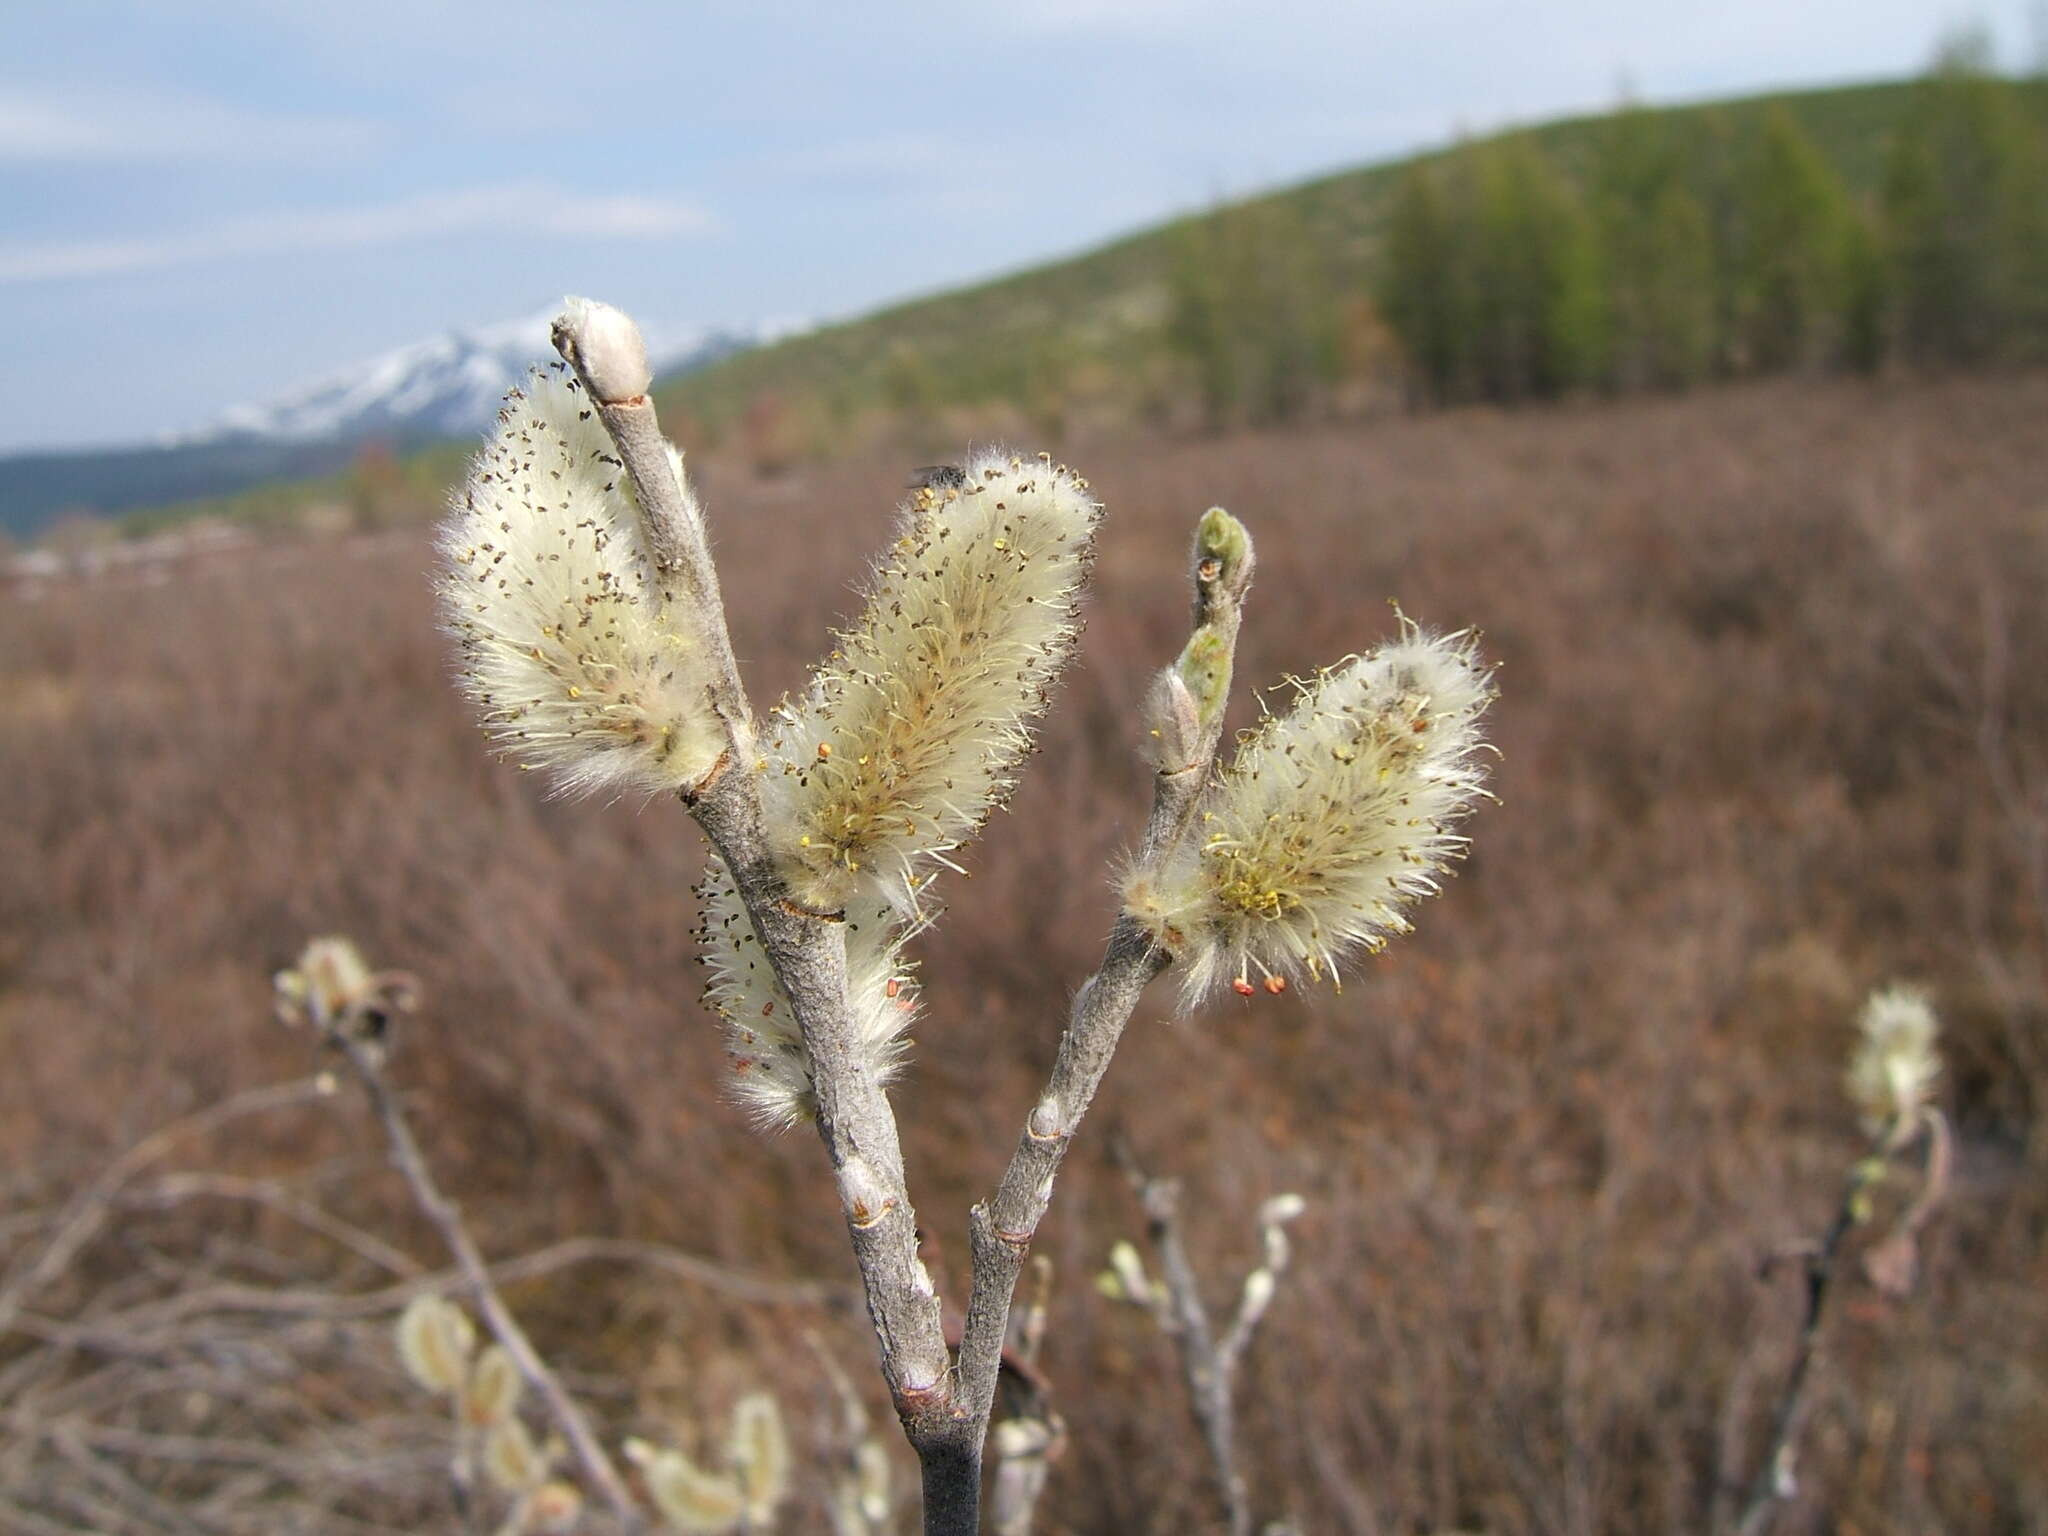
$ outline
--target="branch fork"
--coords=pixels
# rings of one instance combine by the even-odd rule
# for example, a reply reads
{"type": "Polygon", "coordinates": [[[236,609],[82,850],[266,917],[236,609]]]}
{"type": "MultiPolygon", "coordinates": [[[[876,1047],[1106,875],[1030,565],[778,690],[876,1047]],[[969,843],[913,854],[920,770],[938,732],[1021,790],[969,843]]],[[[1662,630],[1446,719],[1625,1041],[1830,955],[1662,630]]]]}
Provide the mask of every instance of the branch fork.
{"type": "MultiPolygon", "coordinates": [[[[646,518],[653,557],[700,600],[690,606],[714,670],[709,691],[728,740],[717,765],[682,796],[731,873],[802,1031],[817,1095],[817,1127],[832,1166],[892,1399],[923,1468],[929,1532],[978,1530],[982,1457],[1017,1277],[1050,1201],[1054,1178],[1144,988],[1172,958],[1128,916],[1113,927],[1099,971],[1077,994],[1046,1091],[1033,1107],[998,1189],[969,1215],[973,1271],[966,1323],[957,1358],[946,1348],[936,1290],[917,1252],[917,1220],[905,1182],[897,1125],[886,1097],[854,1050],[843,924],[799,902],[775,856],[755,758],[753,718],[732,651],[701,519],[660,434],[614,310],[573,304],[555,325],[555,344],[596,404],[646,518]]],[[[1176,761],[1161,772],[1140,858],[1155,858],[1183,835],[1220,740],[1230,652],[1252,565],[1249,537],[1225,513],[1205,518],[1194,562],[1195,628],[1208,669],[1201,697],[1176,672],[1163,687],[1190,703],[1177,710],[1176,761]]]]}

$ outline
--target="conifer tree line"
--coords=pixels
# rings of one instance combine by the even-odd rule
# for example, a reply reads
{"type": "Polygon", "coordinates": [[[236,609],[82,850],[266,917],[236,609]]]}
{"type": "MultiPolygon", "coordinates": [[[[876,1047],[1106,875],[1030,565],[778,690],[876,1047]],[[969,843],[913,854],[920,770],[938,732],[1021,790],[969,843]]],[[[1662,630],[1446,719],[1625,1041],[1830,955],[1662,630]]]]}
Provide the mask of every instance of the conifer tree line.
{"type": "Polygon", "coordinates": [[[1627,105],[1561,154],[1530,133],[1469,142],[1409,167],[1390,196],[1373,276],[1361,292],[1329,277],[1297,212],[1285,201],[1217,212],[1185,230],[1172,276],[1171,341],[1191,376],[1210,426],[1288,420],[1323,400],[1348,372],[1395,369],[1410,403],[1519,402],[1582,392],[1623,393],[1790,371],[1872,371],[1894,362],[1925,369],[2048,362],[2048,80],[1997,75],[1980,41],[1946,47],[1876,154],[1876,173],[1852,181],[1783,105],[1742,121],[1711,112],[1674,115],[1627,105]]]}

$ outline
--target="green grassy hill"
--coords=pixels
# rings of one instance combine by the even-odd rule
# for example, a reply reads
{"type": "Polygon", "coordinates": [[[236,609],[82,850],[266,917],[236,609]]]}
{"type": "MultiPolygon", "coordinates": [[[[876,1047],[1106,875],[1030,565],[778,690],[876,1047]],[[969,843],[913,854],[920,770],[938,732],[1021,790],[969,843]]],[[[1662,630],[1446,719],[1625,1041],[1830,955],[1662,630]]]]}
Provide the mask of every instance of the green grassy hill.
{"type": "MultiPolygon", "coordinates": [[[[1083,395],[1137,411],[1167,388],[1171,274],[1179,247],[1202,215],[1153,228],[1080,255],[961,290],[909,302],[736,357],[659,391],[659,404],[715,435],[742,419],[750,403],[772,395],[787,409],[806,401],[837,423],[870,409],[912,407],[928,397],[960,406],[999,401],[1028,406],[1054,372],[1083,395]]],[[[1649,110],[1682,142],[1716,134],[1739,146],[1776,106],[1786,107],[1859,195],[1875,189],[1891,133],[1903,115],[1913,84],[1896,82],[1764,95],[1730,101],[1649,110]]],[[[1390,197],[1409,159],[1352,169],[1244,201],[1242,210],[1305,233],[1327,283],[1367,290],[1390,197]]],[[[1538,143],[1566,170],[1583,170],[1611,113],[1556,121],[1531,130],[1538,143]]]]}
{"type": "MultiPolygon", "coordinates": [[[[830,451],[880,423],[923,422],[927,436],[957,437],[961,412],[1008,407],[1053,438],[1078,409],[1094,421],[1129,423],[1166,419],[1190,391],[1171,344],[1173,274],[1212,215],[1205,213],[1154,227],[1076,256],[961,289],[907,302],[734,357],[657,390],[668,429],[695,448],[732,449],[764,464],[830,451]]],[[[1860,199],[1874,193],[1891,137],[1907,111],[1912,81],[1771,94],[1706,104],[1640,109],[1682,144],[1717,142],[1738,151],[1775,107],[1789,111],[1860,199]]],[[[1308,263],[1325,292],[1368,294],[1390,199],[1410,159],[1349,170],[1231,204],[1236,227],[1277,232],[1269,243],[1308,263]]],[[[309,507],[354,508],[375,521],[404,516],[412,501],[429,510],[439,497],[419,494],[452,478],[466,449],[448,446],[409,457],[381,484],[366,484],[360,471],[132,515],[124,525],[137,531],[198,514],[267,523],[288,522],[309,507]]],[[[1567,174],[1584,174],[1613,113],[1555,121],[1526,131],[1567,174]]]]}

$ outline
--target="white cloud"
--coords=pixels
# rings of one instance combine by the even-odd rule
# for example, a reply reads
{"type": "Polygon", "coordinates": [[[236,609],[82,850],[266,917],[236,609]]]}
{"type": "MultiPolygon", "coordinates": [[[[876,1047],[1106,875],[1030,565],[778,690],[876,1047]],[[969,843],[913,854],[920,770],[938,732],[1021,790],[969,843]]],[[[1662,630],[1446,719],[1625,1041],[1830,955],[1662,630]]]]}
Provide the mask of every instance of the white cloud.
{"type": "Polygon", "coordinates": [[[717,218],[694,206],[672,200],[632,195],[587,196],[553,194],[546,205],[527,209],[532,227],[541,232],[598,239],[656,239],[715,233],[722,227],[717,218]]]}
{"type": "Polygon", "coordinates": [[[0,89],[0,163],[156,163],[184,161],[242,163],[322,163],[364,154],[386,144],[392,136],[389,126],[356,117],[264,113],[204,97],[163,94],[0,89]]]}
{"type": "Polygon", "coordinates": [[[95,277],[233,259],[392,245],[448,236],[481,233],[614,240],[671,239],[715,233],[722,225],[703,209],[679,201],[631,195],[593,196],[532,183],[473,188],[451,193],[423,195],[377,206],[312,210],[282,210],[226,221],[200,230],[99,239],[0,242],[0,285],[95,277]]]}

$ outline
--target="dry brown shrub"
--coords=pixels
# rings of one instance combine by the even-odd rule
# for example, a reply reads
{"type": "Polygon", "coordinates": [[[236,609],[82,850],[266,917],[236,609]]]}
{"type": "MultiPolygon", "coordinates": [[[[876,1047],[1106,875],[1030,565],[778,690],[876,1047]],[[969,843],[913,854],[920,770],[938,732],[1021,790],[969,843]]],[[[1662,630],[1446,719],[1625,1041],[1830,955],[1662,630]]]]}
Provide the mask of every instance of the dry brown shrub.
{"type": "MultiPolygon", "coordinates": [[[[1892,975],[1930,982],[1945,1014],[1964,1181],[1932,1239],[1923,1294],[1901,1307],[1858,1291],[1837,1312],[1808,1435],[1807,1497],[1782,1530],[2026,1529],[2048,1503],[2048,1281],[2041,1099],[2048,1086],[2043,790],[2048,773],[2048,495],[2040,451],[2048,376],[1921,386],[1780,384],[1664,401],[1095,449],[1086,468],[1111,510],[1084,652],[1011,815],[992,828],[926,964],[931,1010],[899,1105],[926,1227],[957,1256],[966,1203],[990,1187],[1111,914],[1103,860],[1141,825],[1145,791],[1131,723],[1150,669],[1185,633],[1177,565],[1192,514],[1221,501],[1254,527],[1263,558],[1239,659],[1247,682],[1307,669],[1387,631],[1389,596],[1426,623],[1483,625],[1501,672],[1499,791],[1460,880],[1340,996],[1258,998],[1183,1021],[1141,1012],[1101,1103],[1151,1165],[1187,1178],[1196,1255],[1235,1273],[1257,1203],[1281,1188],[1309,1195],[1293,1273],[1249,1363],[1241,1427],[1262,1509],[1323,1531],[1609,1532],[1702,1528],[1722,1469],[1746,1476],[1797,1313],[1789,1281],[1758,1284],[1757,1259],[1823,1221],[1855,1133],[1837,1086],[1856,995],[1892,975]]],[[[303,1044],[267,1023],[266,978],[312,932],[342,931],[422,979],[427,1005],[397,1066],[439,1162],[496,1255],[577,1233],[652,1237],[770,1273],[846,1275],[843,1232],[809,1137],[761,1141],[721,1099],[718,1033],[698,1009],[688,929],[698,839],[674,807],[561,805],[485,754],[447,680],[417,532],[235,550],[160,584],[62,584],[0,604],[0,1130],[10,1210],[46,1204],[155,1122],[303,1066],[303,1044]]],[[[1177,1412],[1163,1345],[1139,1318],[1094,1300],[1087,1279],[1139,1216],[1091,1132],[1040,1241],[1063,1277],[1046,1360],[1074,1436],[1046,1511],[1051,1530],[1174,1532],[1211,1519],[1195,1438],[1156,1433],[1177,1412]]],[[[831,472],[704,475],[743,670],[762,699],[797,685],[897,496],[904,465],[874,461],[831,472]]],[[[567,1369],[653,1368],[621,1423],[766,1375],[795,1403],[819,1389],[786,1338],[798,1316],[606,1270],[516,1297],[567,1369]]],[[[177,1163],[283,1177],[438,1263],[360,1118],[344,1111],[248,1123],[177,1163]]],[[[104,1241],[43,1310],[82,1309],[156,1250],[242,1239],[305,1254],[307,1284],[362,1284],[361,1270],[244,1214],[189,1208],[104,1241]]],[[[825,1320],[849,1360],[865,1347],[852,1320],[825,1320]]]]}

